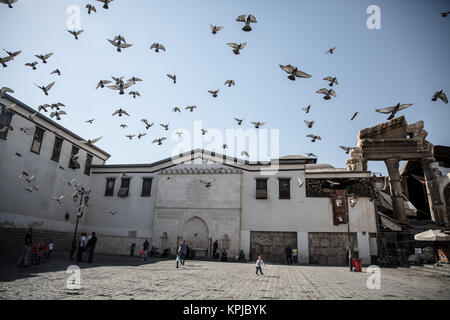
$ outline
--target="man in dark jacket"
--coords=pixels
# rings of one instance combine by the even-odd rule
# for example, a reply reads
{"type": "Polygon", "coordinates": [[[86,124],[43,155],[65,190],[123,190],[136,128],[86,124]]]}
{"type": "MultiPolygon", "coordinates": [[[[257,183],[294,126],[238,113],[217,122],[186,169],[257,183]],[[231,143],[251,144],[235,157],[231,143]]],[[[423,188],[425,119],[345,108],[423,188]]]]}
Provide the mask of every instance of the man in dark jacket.
{"type": "Polygon", "coordinates": [[[291,265],[293,264],[292,259],[292,249],[289,245],[285,250],[286,257],[287,259],[287,263],[291,265]]]}
{"type": "Polygon", "coordinates": [[[88,258],[88,262],[92,262],[93,261],[93,257],[95,248],[97,242],[97,238],[95,232],[92,232],[92,234],[87,244],[87,245],[89,252],[88,258]]]}

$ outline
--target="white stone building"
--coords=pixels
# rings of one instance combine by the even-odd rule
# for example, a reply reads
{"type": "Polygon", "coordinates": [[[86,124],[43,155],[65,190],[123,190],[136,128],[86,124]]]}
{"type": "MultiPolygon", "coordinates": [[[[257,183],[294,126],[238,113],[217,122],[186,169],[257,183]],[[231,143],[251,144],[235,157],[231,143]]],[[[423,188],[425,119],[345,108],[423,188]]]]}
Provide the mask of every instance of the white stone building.
{"type": "Polygon", "coordinates": [[[284,249],[288,246],[299,249],[299,263],[342,265],[346,263],[349,238],[364,264],[371,264],[371,255],[377,255],[373,239],[376,235],[375,209],[369,172],[334,168],[329,165],[316,163],[316,159],[299,156],[288,156],[265,163],[254,163],[199,149],[175,157],[148,164],[104,165],[110,155],[94,146],[76,144],[80,138],[39,114],[31,120],[28,116],[34,111],[6,94],[0,101],[3,106],[15,103],[11,125],[15,130],[8,132],[6,140],[0,139],[0,193],[0,228],[22,228],[32,225],[36,228],[73,234],[77,205],[69,198],[60,204],[50,199],[66,187],[60,178],[69,179],[75,177],[91,190],[89,203],[80,221],[79,231],[96,232],[99,238],[98,251],[111,253],[128,254],[131,243],[136,243],[138,250],[146,239],[161,251],[169,247],[175,253],[180,239],[185,239],[198,256],[211,256],[213,244],[217,239],[220,252],[225,249],[229,259],[243,250],[247,259],[261,254],[266,262],[285,262],[284,249]],[[29,152],[33,137],[25,135],[18,128],[25,127],[42,127],[46,130],[40,154],[29,152]],[[93,160],[86,175],[84,168],[76,169],[67,168],[73,144],[82,150],[81,160],[91,153],[93,160]],[[56,172],[57,162],[51,160],[55,132],[64,139],[60,163],[67,169],[56,172]],[[36,175],[36,181],[40,186],[40,190],[32,193],[23,190],[28,184],[17,177],[24,170],[36,175]],[[11,158],[16,151],[22,153],[22,158],[11,158]],[[65,220],[66,212],[70,217],[65,220]]]}

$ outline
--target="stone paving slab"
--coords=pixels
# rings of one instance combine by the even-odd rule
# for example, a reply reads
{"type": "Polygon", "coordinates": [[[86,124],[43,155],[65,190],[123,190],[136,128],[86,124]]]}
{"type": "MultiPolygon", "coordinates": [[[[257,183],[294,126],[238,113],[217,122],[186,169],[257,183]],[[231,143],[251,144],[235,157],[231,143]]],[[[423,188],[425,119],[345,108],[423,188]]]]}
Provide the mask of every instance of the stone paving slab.
{"type": "Polygon", "coordinates": [[[368,290],[366,283],[369,275],[364,268],[362,273],[349,272],[347,267],[267,265],[263,268],[264,276],[256,276],[254,263],[241,263],[209,261],[187,260],[185,266],[175,269],[175,260],[167,260],[152,258],[145,262],[141,258],[98,254],[94,263],[80,263],[81,288],[78,294],[69,294],[65,284],[70,274],[66,273],[66,268],[74,262],[61,256],[56,256],[38,266],[32,266],[25,268],[15,266],[16,257],[0,257],[0,300],[13,299],[115,299],[119,300],[140,299],[184,299],[263,300],[278,299],[311,300],[337,299],[341,300],[362,299],[366,300],[385,299],[450,299],[450,277],[426,272],[419,268],[381,269],[381,290],[368,290]]]}

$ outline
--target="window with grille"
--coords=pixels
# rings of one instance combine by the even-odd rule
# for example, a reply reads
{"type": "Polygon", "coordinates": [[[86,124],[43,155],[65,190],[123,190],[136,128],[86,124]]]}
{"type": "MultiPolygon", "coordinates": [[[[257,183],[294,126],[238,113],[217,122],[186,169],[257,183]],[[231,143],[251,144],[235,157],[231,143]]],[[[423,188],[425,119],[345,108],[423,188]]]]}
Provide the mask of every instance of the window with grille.
{"type": "Polygon", "coordinates": [[[256,199],[267,199],[267,179],[256,179],[256,199]]]}
{"type": "Polygon", "coordinates": [[[118,196],[121,197],[127,197],[129,194],[130,183],[131,179],[129,178],[122,178],[121,180],[121,184],[120,188],[118,192],[118,196]]]}
{"type": "Polygon", "coordinates": [[[37,127],[36,127],[31,148],[31,151],[35,153],[39,154],[41,149],[43,139],[45,130],[41,128],[37,127]]]}
{"type": "Polygon", "coordinates": [[[142,189],[141,197],[150,197],[151,195],[152,178],[143,178],[142,189]]]}
{"type": "Polygon", "coordinates": [[[115,183],[115,179],[113,178],[107,178],[106,182],[105,195],[106,196],[113,196],[115,183]]]}
{"type": "Polygon", "coordinates": [[[85,168],[84,173],[86,175],[90,175],[90,171],[92,163],[93,157],[92,155],[88,154],[87,155],[85,164],[85,168]]]}
{"type": "Polygon", "coordinates": [[[12,112],[7,110],[6,107],[2,107],[2,110],[0,114],[0,138],[6,141],[8,133],[11,127],[11,123],[12,117],[14,113],[12,112]]]}
{"type": "Polygon", "coordinates": [[[73,157],[75,155],[79,153],[79,148],[75,146],[72,146],[71,156],[69,164],[69,168],[76,169],[80,168],[81,167],[78,161],[78,159],[73,157]]]}
{"type": "Polygon", "coordinates": [[[279,199],[290,199],[290,179],[279,179],[279,199]]]}
{"type": "Polygon", "coordinates": [[[62,148],[63,143],[63,139],[59,137],[55,136],[55,140],[54,142],[52,154],[51,159],[57,162],[59,161],[60,155],[62,148]]]}

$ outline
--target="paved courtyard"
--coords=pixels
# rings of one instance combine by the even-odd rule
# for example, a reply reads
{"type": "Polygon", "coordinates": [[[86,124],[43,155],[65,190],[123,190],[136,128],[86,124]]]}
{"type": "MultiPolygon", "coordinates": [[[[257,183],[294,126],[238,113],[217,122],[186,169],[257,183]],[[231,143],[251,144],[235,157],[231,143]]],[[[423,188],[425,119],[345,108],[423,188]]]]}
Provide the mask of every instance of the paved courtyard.
{"type": "Polygon", "coordinates": [[[381,268],[381,290],[368,290],[366,283],[369,273],[350,273],[346,267],[298,266],[276,265],[265,264],[264,276],[256,276],[254,263],[241,263],[188,260],[184,266],[176,270],[174,260],[150,259],[144,263],[140,257],[133,257],[97,254],[94,264],[81,263],[81,288],[76,295],[66,289],[66,282],[69,276],[65,271],[72,262],[65,257],[57,256],[38,266],[31,266],[27,268],[19,268],[15,266],[17,256],[1,256],[0,261],[0,300],[13,299],[253,299],[261,300],[268,299],[297,299],[301,300],[344,299],[450,299],[450,276],[442,272],[426,272],[427,268],[422,267],[389,269],[381,268]]]}

